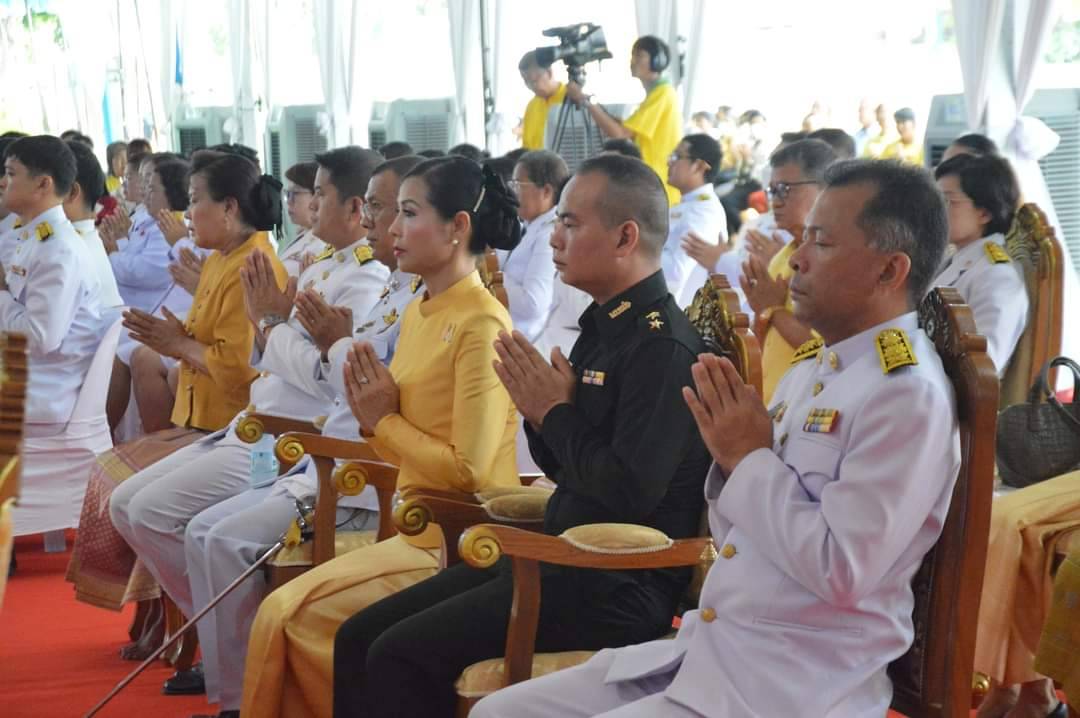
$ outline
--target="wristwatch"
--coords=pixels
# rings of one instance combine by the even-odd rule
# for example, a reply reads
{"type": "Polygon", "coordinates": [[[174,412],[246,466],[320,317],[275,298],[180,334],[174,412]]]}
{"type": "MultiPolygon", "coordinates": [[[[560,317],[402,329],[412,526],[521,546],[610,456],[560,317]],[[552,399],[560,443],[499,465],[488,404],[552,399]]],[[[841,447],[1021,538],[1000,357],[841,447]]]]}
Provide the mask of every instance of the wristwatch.
{"type": "Polygon", "coordinates": [[[261,333],[265,335],[270,329],[277,325],[285,323],[288,319],[276,314],[267,314],[259,320],[257,326],[261,333]]]}

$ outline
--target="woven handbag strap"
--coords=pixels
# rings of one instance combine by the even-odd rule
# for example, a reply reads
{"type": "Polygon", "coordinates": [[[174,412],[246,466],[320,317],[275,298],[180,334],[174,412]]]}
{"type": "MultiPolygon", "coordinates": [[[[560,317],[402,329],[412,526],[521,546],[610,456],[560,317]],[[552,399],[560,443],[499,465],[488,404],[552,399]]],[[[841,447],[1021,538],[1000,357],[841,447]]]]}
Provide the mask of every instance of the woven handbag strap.
{"type": "Polygon", "coordinates": [[[1046,401],[1054,407],[1069,427],[1080,434],[1080,420],[1075,413],[1080,391],[1080,365],[1067,357],[1060,356],[1053,359],[1044,366],[1040,374],[1037,387],[1046,401]],[[1068,410],[1058,398],[1055,391],[1049,384],[1049,371],[1055,367],[1066,367],[1073,373],[1073,399],[1071,404],[1075,411],[1068,410]]]}

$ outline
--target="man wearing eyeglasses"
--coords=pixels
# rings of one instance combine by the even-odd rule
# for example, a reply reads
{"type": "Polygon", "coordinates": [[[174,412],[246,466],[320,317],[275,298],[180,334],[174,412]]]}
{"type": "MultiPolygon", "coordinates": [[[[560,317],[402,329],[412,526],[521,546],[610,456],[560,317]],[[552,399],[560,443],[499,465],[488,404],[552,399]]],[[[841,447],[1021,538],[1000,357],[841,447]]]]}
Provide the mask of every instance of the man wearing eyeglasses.
{"type": "Polygon", "coordinates": [[[788,283],[793,273],[789,261],[801,242],[806,218],[822,189],[825,169],[838,159],[830,145],[818,140],[800,140],[780,148],[770,157],[771,181],[766,189],[776,224],[788,243],[769,259],[766,247],[751,242],[748,246],[749,254],[743,264],[739,283],[755,316],[755,334],[763,339],[762,353],[763,371],[763,398],[767,403],[799,347],[812,338],[811,328],[800,322],[794,315],[788,283]]]}
{"type": "Polygon", "coordinates": [[[682,200],[669,210],[669,234],[662,253],[662,269],[670,292],[680,307],[687,307],[693,300],[694,294],[706,281],[708,274],[682,246],[683,238],[692,232],[712,244],[727,242],[726,221],[724,210],[713,186],[723,155],[719,143],[707,134],[693,134],[685,136],[670,157],[668,163],[668,183],[681,192],[682,200]]]}

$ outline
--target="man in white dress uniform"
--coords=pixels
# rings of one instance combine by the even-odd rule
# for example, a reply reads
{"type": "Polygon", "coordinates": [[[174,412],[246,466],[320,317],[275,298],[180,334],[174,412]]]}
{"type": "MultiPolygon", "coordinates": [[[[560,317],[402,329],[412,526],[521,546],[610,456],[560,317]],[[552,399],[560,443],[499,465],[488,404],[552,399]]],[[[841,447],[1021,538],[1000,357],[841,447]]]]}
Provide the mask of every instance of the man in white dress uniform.
{"type": "Polygon", "coordinates": [[[835,164],[826,172],[826,186],[807,221],[807,239],[792,257],[795,312],[799,319],[816,327],[823,339],[803,346],[766,409],[726,360],[705,356],[693,369],[696,391],[683,391],[715,462],[706,483],[710,528],[720,552],[706,579],[698,609],[685,614],[677,638],[601,652],[584,664],[497,692],[476,705],[472,716],[714,717],[719,718],[884,716],[893,692],[885,667],[907,650],[913,638],[911,578],[940,534],[961,460],[953,391],[931,342],[917,324],[916,307],[942,258],[948,235],[944,200],[923,170],[857,159],[835,164]]]}

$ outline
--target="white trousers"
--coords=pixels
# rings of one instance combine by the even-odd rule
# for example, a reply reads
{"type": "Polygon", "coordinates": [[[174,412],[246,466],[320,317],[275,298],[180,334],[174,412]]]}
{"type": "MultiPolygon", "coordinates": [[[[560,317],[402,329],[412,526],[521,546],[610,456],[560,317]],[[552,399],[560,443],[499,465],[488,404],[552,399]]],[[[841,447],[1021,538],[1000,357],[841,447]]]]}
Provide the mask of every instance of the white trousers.
{"type": "Polygon", "coordinates": [[[700,714],[668,699],[663,692],[673,679],[677,670],[636,680],[607,684],[603,682],[616,654],[616,650],[605,649],[583,664],[502,689],[481,700],[469,714],[469,718],[579,718],[703,718],[700,714]]]}
{"type": "Polygon", "coordinates": [[[114,526],[129,544],[164,590],[188,617],[194,614],[192,597],[187,576],[184,543],[184,533],[189,521],[202,511],[246,490],[250,484],[250,445],[223,439],[201,439],[137,473],[119,485],[110,498],[110,515],[114,526]]]}
{"type": "MultiPolygon", "coordinates": [[[[248,490],[202,511],[188,523],[185,538],[187,574],[195,610],[200,610],[257,560],[263,550],[274,544],[296,516],[293,498],[280,492],[272,495],[272,486],[248,490]]],[[[207,701],[220,703],[221,710],[239,710],[242,696],[242,685],[250,628],[260,603],[268,591],[262,571],[257,571],[236,588],[199,622],[198,631],[207,691],[207,701]]],[[[365,530],[377,528],[378,512],[338,508],[336,524],[349,530],[365,530]]]]}

